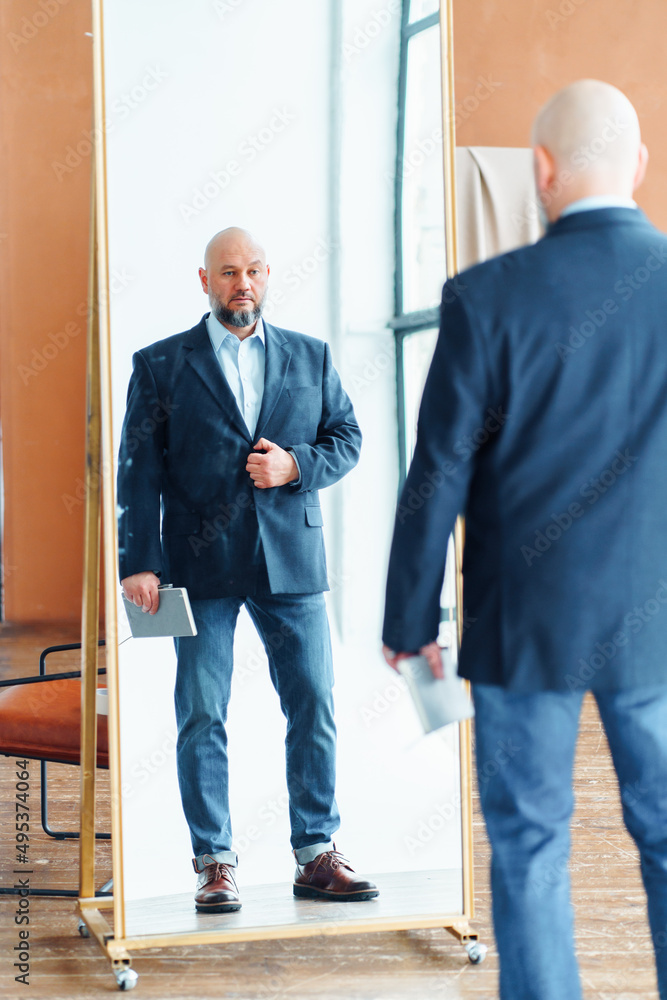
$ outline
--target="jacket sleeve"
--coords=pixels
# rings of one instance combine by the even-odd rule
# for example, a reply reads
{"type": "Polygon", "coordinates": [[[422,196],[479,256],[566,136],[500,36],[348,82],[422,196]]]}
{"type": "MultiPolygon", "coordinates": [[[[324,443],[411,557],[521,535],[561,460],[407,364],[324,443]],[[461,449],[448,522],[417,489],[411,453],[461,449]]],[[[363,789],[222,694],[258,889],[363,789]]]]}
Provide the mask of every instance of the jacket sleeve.
{"type": "Polygon", "coordinates": [[[415,452],[397,509],[388,573],[383,638],[384,643],[396,652],[413,652],[437,638],[440,619],[440,604],[448,539],[459,513],[464,511],[476,459],[465,445],[484,424],[490,393],[489,368],[481,335],[475,333],[455,285],[444,285],[439,335],[420,406],[415,452]]]}
{"type": "Polygon", "coordinates": [[[314,444],[302,443],[290,446],[289,450],[294,454],[300,473],[300,478],[292,488],[297,492],[323,489],[337,482],[358,463],[361,444],[361,432],[356,419],[351,401],[343,388],[338,374],[333,365],[329,345],[324,343],[324,352],[322,382],[322,413],[314,444]]]}
{"type": "Polygon", "coordinates": [[[163,452],[165,440],[165,424],[169,411],[165,401],[160,400],[153,373],[141,353],[137,352],[133,357],[133,370],[129,385],[119,453],[117,486],[118,500],[119,563],[121,580],[138,572],[153,571],[159,576],[162,572],[162,558],[160,541],[160,512],[163,452]]]}

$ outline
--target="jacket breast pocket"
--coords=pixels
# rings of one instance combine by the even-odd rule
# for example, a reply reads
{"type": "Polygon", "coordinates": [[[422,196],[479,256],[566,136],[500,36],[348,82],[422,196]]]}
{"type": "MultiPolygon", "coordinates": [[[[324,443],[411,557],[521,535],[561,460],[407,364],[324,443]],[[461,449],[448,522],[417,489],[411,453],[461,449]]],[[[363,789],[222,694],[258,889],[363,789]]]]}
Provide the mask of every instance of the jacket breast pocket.
{"type": "Polygon", "coordinates": [[[323,527],[323,521],[321,507],[318,505],[307,505],[305,508],[305,513],[306,523],[310,526],[323,527]]]}

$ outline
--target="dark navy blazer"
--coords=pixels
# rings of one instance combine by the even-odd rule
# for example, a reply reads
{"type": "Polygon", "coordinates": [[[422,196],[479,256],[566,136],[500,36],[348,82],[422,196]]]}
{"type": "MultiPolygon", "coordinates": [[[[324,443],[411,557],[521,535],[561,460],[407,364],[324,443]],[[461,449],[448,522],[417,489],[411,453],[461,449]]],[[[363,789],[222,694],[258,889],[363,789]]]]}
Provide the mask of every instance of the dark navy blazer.
{"type": "Polygon", "coordinates": [[[134,355],[120,450],[118,480],[120,578],[150,569],[175,586],[185,586],[194,600],[252,593],[263,572],[267,573],[271,593],[313,593],[328,590],[319,490],[335,483],[358,463],[361,435],[350,401],[333,366],[330,349],[323,341],[264,323],[266,354],[264,394],[255,435],[251,437],[210,343],[205,315],[196,327],[153,344],[134,355]],[[294,452],[302,474],[298,484],[264,489],[255,488],[245,468],[252,447],[262,436],[294,452]]]}
{"type": "Polygon", "coordinates": [[[422,399],[415,454],[398,508],[388,578],[384,641],[395,650],[411,651],[436,638],[447,539],[458,513],[465,513],[464,628],[459,672],[475,682],[501,685],[514,691],[612,689],[667,681],[667,238],[633,208],[607,208],[572,214],[559,220],[539,242],[473,267],[445,284],[441,310],[441,330],[422,399]]]}

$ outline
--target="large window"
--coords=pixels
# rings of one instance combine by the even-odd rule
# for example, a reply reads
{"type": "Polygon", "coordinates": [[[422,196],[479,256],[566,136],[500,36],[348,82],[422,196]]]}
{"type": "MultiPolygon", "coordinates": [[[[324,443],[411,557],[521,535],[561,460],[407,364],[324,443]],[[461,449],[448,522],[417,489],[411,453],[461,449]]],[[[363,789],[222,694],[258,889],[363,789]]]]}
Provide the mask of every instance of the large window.
{"type": "MultiPolygon", "coordinates": [[[[392,322],[396,339],[400,477],[403,483],[415,444],[417,418],[422,392],[438,334],[440,297],[446,274],[444,226],[443,152],[439,0],[404,0],[401,41],[395,197],[396,262],[395,281],[395,316],[392,322]]],[[[450,537],[441,603],[441,641],[453,644],[456,612],[453,541],[450,537]]]]}
{"type": "Polygon", "coordinates": [[[396,337],[397,377],[399,418],[399,456],[401,479],[405,476],[414,446],[418,406],[436,340],[439,302],[446,271],[444,220],[439,5],[438,0],[404,0],[402,18],[399,89],[399,110],[395,186],[396,265],[395,280],[395,316],[392,322],[396,337]]]}

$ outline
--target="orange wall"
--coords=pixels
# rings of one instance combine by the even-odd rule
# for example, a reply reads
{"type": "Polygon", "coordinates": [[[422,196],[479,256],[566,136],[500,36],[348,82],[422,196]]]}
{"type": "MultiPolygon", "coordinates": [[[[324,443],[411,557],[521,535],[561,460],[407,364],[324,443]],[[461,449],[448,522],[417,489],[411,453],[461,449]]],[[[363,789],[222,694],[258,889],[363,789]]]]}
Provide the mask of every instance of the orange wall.
{"type": "Polygon", "coordinates": [[[88,258],[90,156],[85,134],[91,127],[92,54],[88,0],[4,0],[0,4],[0,112],[2,116],[0,251],[3,260],[0,293],[0,418],[2,426],[5,503],[4,548],[5,617],[10,621],[75,620],[81,615],[83,511],[81,483],[84,472],[85,392],[85,336],[88,258]],[[80,150],[64,164],[68,146],[80,144],[80,150]]]}
{"type": "Polygon", "coordinates": [[[457,137],[458,145],[529,146],[531,122],[540,106],[559,88],[578,78],[591,77],[608,81],[624,91],[636,107],[651,158],[646,181],[637,194],[637,200],[656,225],[667,230],[667,77],[665,70],[665,38],[667,31],[667,3],[663,0],[497,0],[454,0],[454,47],[456,103],[460,110],[457,137]],[[489,83],[490,95],[475,102],[475,90],[481,76],[489,83]]]}

